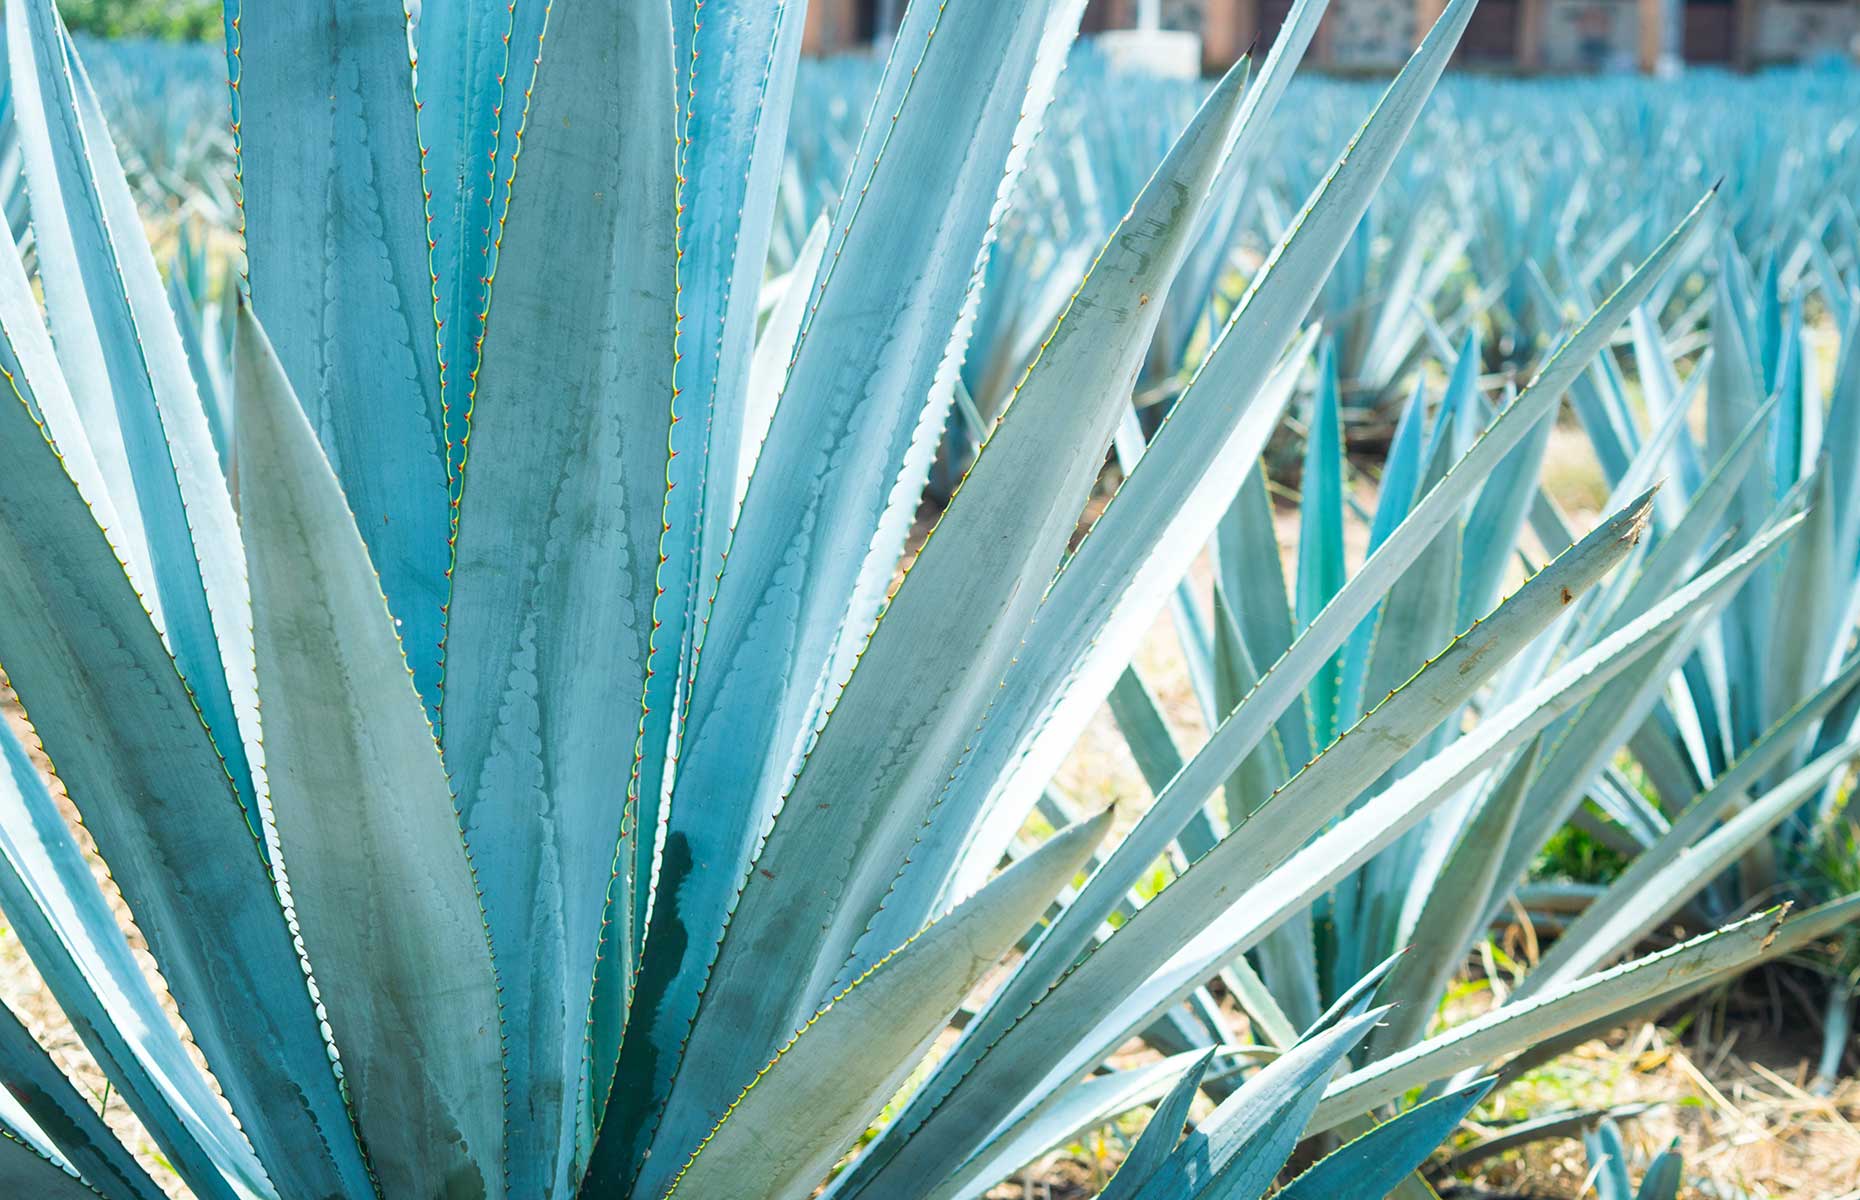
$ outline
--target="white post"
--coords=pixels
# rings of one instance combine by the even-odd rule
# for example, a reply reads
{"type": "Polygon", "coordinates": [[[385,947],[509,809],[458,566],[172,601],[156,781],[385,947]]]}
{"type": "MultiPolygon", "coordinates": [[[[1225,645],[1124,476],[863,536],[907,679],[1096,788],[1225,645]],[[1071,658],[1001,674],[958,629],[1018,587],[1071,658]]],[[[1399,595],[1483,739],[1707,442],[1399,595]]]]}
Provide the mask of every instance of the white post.
{"type": "Polygon", "coordinates": [[[1680,74],[1684,67],[1683,54],[1684,0],[1661,0],[1663,12],[1660,52],[1655,64],[1655,75],[1664,78],[1671,78],[1680,74]]]}
{"type": "Polygon", "coordinates": [[[903,0],[878,0],[875,9],[875,25],[873,43],[880,52],[888,51],[897,34],[901,18],[901,7],[903,0]]]}

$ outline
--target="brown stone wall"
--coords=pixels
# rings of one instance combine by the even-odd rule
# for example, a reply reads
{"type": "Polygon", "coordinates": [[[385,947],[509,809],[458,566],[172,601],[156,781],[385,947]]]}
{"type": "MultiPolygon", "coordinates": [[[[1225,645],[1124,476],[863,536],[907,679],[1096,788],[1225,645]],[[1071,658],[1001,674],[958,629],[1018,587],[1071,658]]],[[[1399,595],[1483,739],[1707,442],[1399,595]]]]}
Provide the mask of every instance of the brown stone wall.
{"type": "Polygon", "coordinates": [[[1765,0],[1756,9],[1754,34],[1750,40],[1750,56],[1756,64],[1798,60],[1828,53],[1853,55],[1856,51],[1856,39],[1860,39],[1860,0],[1765,0]]]}
{"type": "Polygon", "coordinates": [[[1637,66],[1640,16],[1638,0],[1542,0],[1540,42],[1542,68],[1559,71],[1616,69],[1630,70],[1637,66]]]}
{"type": "Polygon", "coordinates": [[[857,0],[810,0],[803,36],[803,52],[812,55],[828,55],[856,48],[858,24],[857,0]]]}
{"type": "Polygon", "coordinates": [[[1330,65],[1345,69],[1372,69],[1397,68],[1407,60],[1417,40],[1417,17],[1415,0],[1332,0],[1326,19],[1330,65]]]}

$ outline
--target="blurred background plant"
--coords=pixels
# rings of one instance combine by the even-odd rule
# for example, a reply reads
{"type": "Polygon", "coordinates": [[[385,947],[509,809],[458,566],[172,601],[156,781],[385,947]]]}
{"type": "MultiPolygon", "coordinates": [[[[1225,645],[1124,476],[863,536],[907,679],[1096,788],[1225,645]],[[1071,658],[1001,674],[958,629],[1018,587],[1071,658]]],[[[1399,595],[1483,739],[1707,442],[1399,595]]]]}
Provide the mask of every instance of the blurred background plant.
{"type": "Polygon", "coordinates": [[[67,0],[61,7],[61,13],[72,32],[108,38],[154,38],[170,41],[214,40],[221,36],[222,24],[221,5],[215,0],[67,0]]]}

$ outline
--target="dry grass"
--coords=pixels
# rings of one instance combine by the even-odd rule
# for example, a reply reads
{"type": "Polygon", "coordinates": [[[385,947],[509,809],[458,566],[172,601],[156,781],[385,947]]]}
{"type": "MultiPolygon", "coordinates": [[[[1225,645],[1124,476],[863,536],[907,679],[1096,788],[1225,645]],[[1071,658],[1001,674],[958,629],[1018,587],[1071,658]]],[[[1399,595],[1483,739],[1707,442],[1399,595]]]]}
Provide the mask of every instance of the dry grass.
{"type": "MultiPolygon", "coordinates": [[[[1676,1139],[1685,1156],[1688,1182],[1684,1200],[1855,1200],[1860,1197],[1860,1081],[1845,1079],[1831,1096],[1818,1096],[1809,1089],[1810,1058],[1772,1043],[1754,1047],[1748,1033],[1713,1048],[1698,1045],[1667,1028],[1646,1025],[1617,1037],[1587,1044],[1550,1067],[1528,1075],[1481,1109],[1459,1139],[1463,1144],[1499,1131],[1512,1122],[1553,1112],[1646,1102],[1656,1106],[1621,1125],[1639,1176],[1641,1166],[1676,1139]]],[[[1479,1165],[1472,1173],[1434,1181],[1444,1197],[1505,1197],[1517,1200],[1571,1200],[1594,1195],[1583,1146],[1573,1137],[1540,1142],[1479,1165]]],[[[1116,1135],[1099,1135],[1089,1144],[1070,1147],[1019,1179],[989,1192],[990,1200],[1080,1200],[1093,1194],[1121,1160],[1126,1146],[1116,1135]]]]}
{"type": "MultiPolygon", "coordinates": [[[[1644,1160],[1676,1140],[1684,1153],[1693,1196],[1828,1200],[1860,1194],[1860,1081],[1845,1078],[1828,1097],[1811,1091],[1812,1047],[1791,1046],[1764,1034],[1755,1020],[1715,1043],[1676,1034],[1670,1027],[1644,1026],[1604,1042],[1592,1043],[1518,1082],[1479,1114],[1485,1127],[1550,1111],[1642,1102],[1658,1105],[1624,1127],[1644,1160]]],[[[1580,1145],[1568,1139],[1541,1143],[1483,1166],[1474,1180],[1482,1188],[1559,1200],[1585,1195],[1588,1167],[1580,1145]]]]}

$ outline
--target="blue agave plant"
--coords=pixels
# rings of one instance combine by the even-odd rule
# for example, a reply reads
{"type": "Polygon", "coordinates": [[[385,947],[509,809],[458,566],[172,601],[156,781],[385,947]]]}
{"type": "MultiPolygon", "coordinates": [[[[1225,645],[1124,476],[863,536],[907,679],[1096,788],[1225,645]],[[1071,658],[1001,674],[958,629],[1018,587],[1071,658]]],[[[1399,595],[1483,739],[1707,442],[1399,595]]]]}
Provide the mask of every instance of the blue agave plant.
{"type": "MultiPolygon", "coordinates": [[[[1342,1171],[1372,1192],[1396,1186],[1491,1083],[1451,1077],[1822,936],[1852,915],[1849,901],[1780,924],[1772,912],[1332,1076],[1379,1022],[1377,964],[1311,1020],[1244,1049],[1209,1036],[1156,1069],[1099,1073],[1117,1047],[1173,1016],[1316,899],[1729,598],[1800,525],[1784,515],[1735,552],[1685,572],[1514,692],[1487,686],[1637,548],[1651,501],[1632,496],[1353,723],[1331,710],[1308,768],[1256,805],[1114,931],[1133,884],[1336,661],[1346,642],[1542,422],[1686,244],[1691,216],[1412,502],[1354,579],[1326,581],[1327,599],[1147,813],[1106,852],[1111,812],[1017,845],[1056,761],[1227,510],[1287,402],[1277,364],[1414,124],[1473,7],[1456,0],[1303,206],[1090,535],[1068,546],[1198,231],[1282,93],[1295,51],[1220,81],[1085,270],[908,573],[896,566],[955,388],[993,244],[1077,25],[1079,0],[911,6],[834,210],[767,354],[755,346],[803,6],[595,2],[228,4],[226,37],[245,262],[228,384],[170,306],[92,85],[49,0],[8,0],[7,54],[37,265],[0,253],[0,360],[14,396],[0,407],[0,658],[30,727],[0,744],[0,900],[63,1010],[178,1180],[200,1198],[796,1197],[969,1197],[1082,1126],[1145,1103],[1158,1113],[1107,1195],[1254,1200],[1308,1129],[1362,1134],[1293,1188],[1328,1196],[1342,1171]],[[79,809],[211,1075],[196,1068],[30,758],[36,747],[79,809]],[[1481,697],[1479,727],[1440,749],[1428,735],[1481,697]],[[1225,1098],[1182,1139],[1190,1099],[1205,1087],[1225,1098]],[[917,1072],[953,1021],[962,1034],[917,1072]]],[[[152,1200],[162,1189],[17,1022],[0,1022],[0,1181],[19,1194],[152,1200]]]]}
{"type": "MultiPolygon", "coordinates": [[[[1595,899],[1542,964],[1545,973],[1571,976],[1627,952],[1635,941],[1665,922],[1707,923],[1782,898],[1809,900],[1842,881],[1841,814],[1847,769],[1860,747],[1855,724],[1860,667],[1850,646],[1860,602],[1860,532],[1850,480],[1860,445],[1860,333],[1851,240],[1825,213],[1808,215],[1794,241],[1777,240],[1754,270],[1730,234],[1724,237],[1710,291],[1708,347],[1697,353],[1651,310],[1636,314],[1632,343],[1649,409],[1645,430],[1628,411],[1619,365],[1603,361],[1579,410],[1605,472],[1631,456],[1671,474],[1677,492],[1714,509],[1709,537],[1733,543],[1782,505],[1806,508],[1805,536],[1707,627],[1691,655],[1674,661],[1673,688],[1645,714],[1628,745],[1647,782],[1646,793],[1615,772],[1597,782],[1598,833],[1631,857],[1630,866],[1595,899]],[[1815,303],[1839,332],[1825,392],[1817,338],[1804,317],[1805,301],[1815,303]],[[1687,424],[1702,392],[1706,421],[1702,439],[1687,424]]],[[[1847,1046],[1849,989],[1837,977],[1831,992],[1823,1073],[1833,1075],[1847,1046]]]]}

